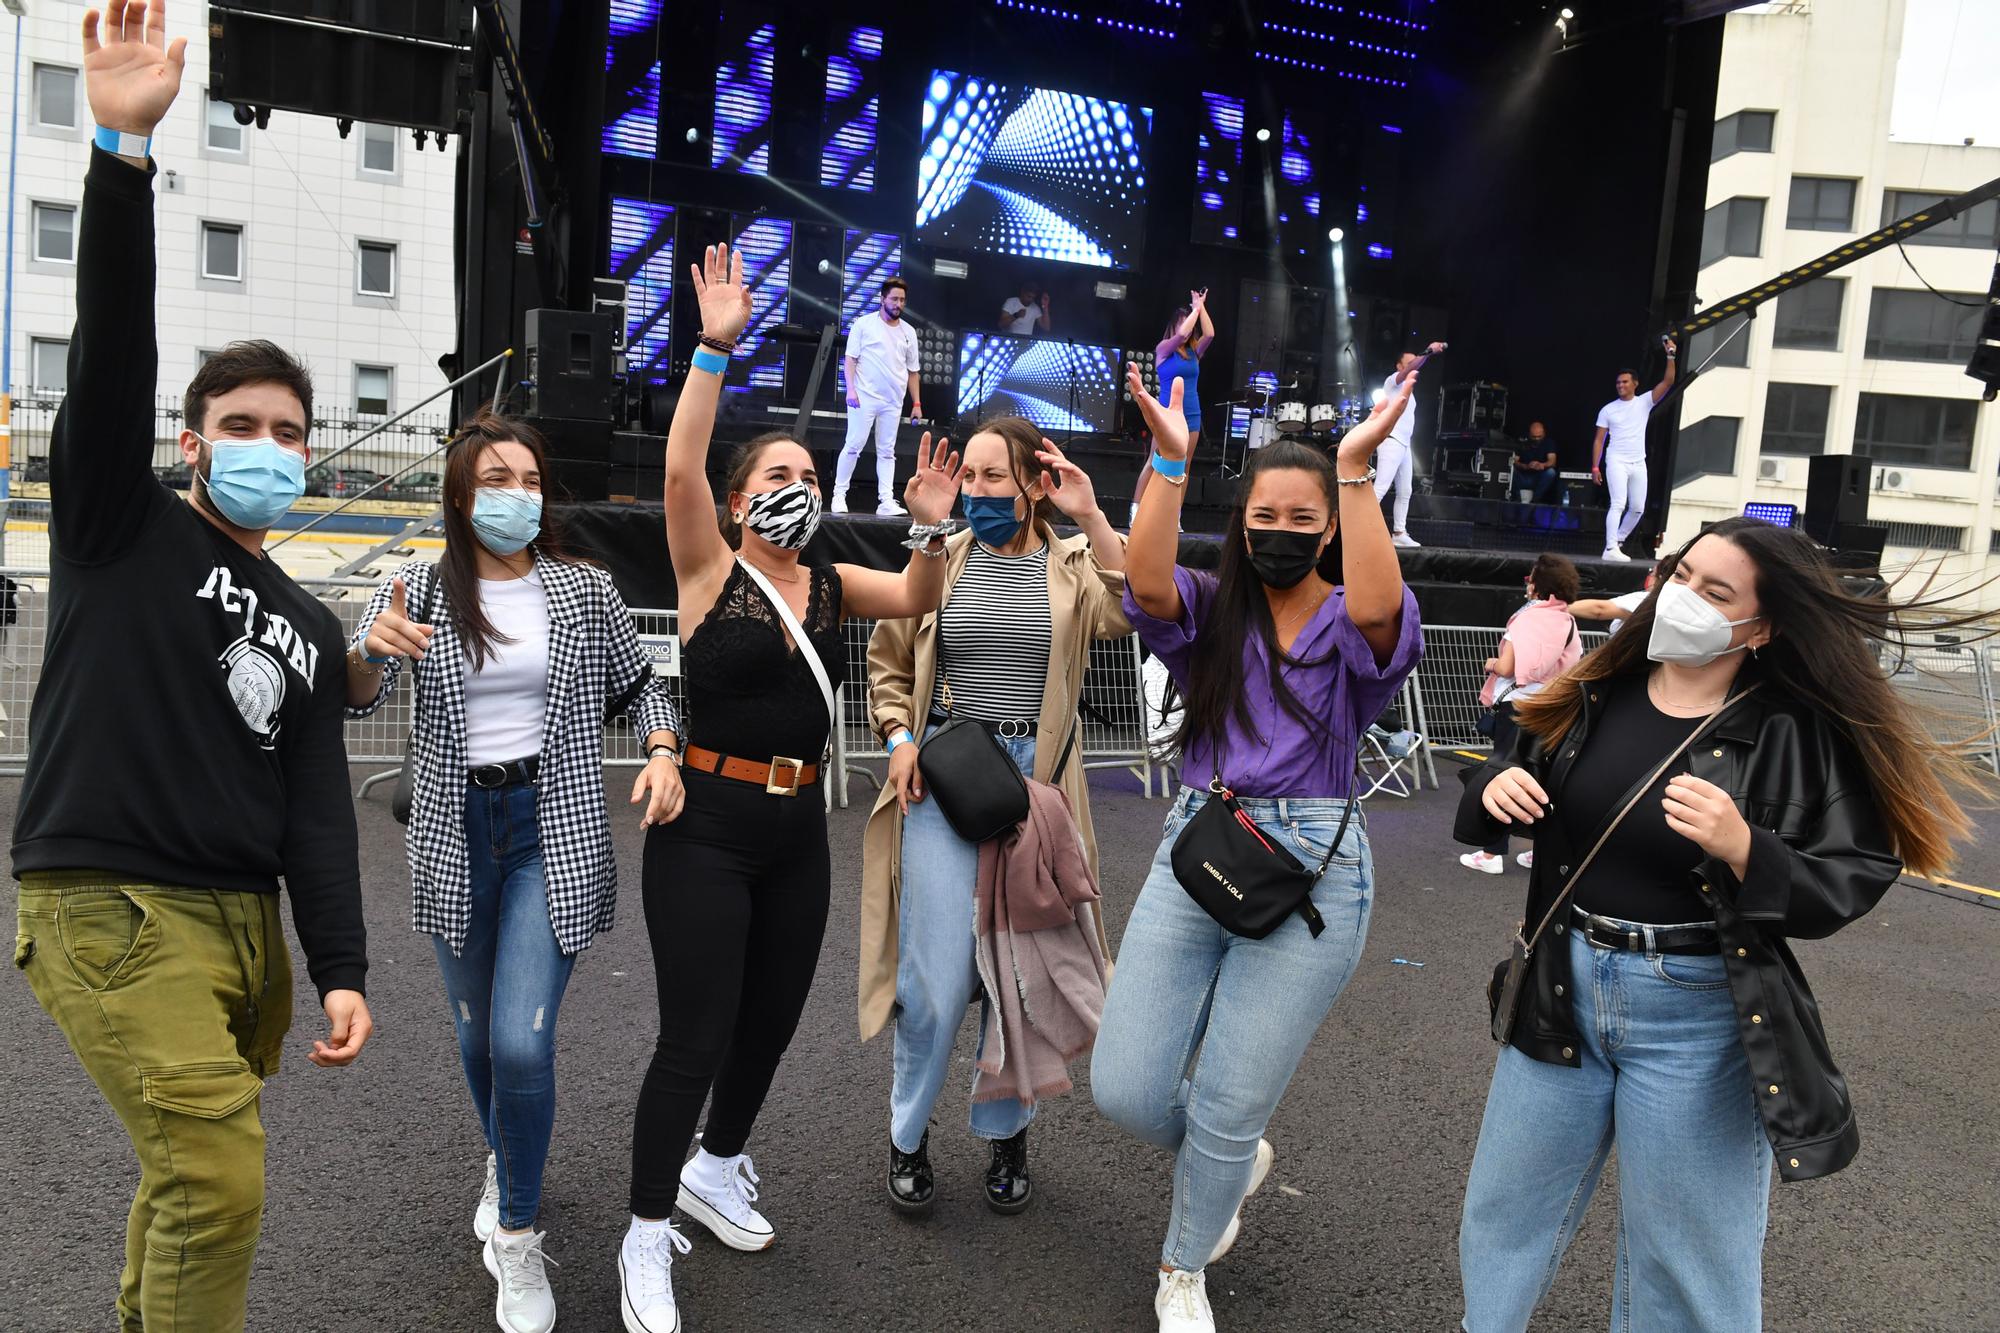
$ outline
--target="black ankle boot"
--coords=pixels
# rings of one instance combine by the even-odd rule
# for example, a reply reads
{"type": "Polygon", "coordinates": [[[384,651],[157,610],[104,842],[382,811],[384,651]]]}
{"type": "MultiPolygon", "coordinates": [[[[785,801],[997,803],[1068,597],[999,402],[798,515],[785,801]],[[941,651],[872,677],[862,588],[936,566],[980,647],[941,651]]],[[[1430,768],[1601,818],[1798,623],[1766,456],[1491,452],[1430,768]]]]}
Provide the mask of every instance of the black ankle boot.
{"type": "Polygon", "coordinates": [[[1027,1166],[1027,1132],[1025,1128],[1010,1138],[993,1141],[991,1162],[985,1181],[987,1204],[996,1212],[1017,1213],[1025,1209],[1032,1200],[1033,1189],[1027,1166]]]}
{"type": "Polygon", "coordinates": [[[891,1141],[887,1179],[887,1191],[892,1202],[899,1210],[909,1213],[924,1213],[930,1211],[934,1198],[934,1183],[932,1167],[928,1155],[928,1129],[914,1153],[903,1153],[891,1141]]]}

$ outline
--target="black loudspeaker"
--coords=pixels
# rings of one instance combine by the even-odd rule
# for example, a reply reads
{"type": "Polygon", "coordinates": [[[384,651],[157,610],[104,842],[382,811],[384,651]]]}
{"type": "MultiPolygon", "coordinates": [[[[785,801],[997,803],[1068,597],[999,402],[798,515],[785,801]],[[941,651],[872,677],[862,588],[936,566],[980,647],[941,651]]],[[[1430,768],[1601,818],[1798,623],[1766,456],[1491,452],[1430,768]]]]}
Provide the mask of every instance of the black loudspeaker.
{"type": "Polygon", "coordinates": [[[1884,525],[1861,523],[1840,523],[1835,525],[1832,542],[1828,543],[1833,549],[1831,561],[1835,568],[1854,571],[1879,571],[1888,528],[1884,525]]]}
{"type": "Polygon", "coordinates": [[[257,0],[253,7],[245,3],[209,5],[209,94],[216,100],[265,110],[278,109],[450,134],[468,128],[473,91],[472,0],[257,0]]]}
{"type": "Polygon", "coordinates": [[[1803,525],[1808,534],[1824,546],[1835,547],[1836,526],[1844,524],[1866,524],[1868,516],[1872,459],[1865,455],[1817,455],[1809,460],[1807,502],[1803,525]]]}
{"type": "Polygon", "coordinates": [[[608,422],[611,418],[611,394],[614,333],[609,314],[555,309],[533,309],[526,313],[525,334],[527,378],[532,385],[529,412],[532,416],[608,422]]]}

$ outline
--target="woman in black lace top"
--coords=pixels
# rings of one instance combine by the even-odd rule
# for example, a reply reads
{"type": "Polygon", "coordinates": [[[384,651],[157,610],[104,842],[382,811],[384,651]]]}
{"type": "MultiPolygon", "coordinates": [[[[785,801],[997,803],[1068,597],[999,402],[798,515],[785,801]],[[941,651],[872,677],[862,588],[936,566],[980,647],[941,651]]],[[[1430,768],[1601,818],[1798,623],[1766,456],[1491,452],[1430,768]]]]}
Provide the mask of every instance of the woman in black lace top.
{"type": "MultiPolygon", "coordinates": [[[[721,530],[704,468],[729,348],[751,315],[739,257],[718,245],[694,271],[704,331],[669,431],[664,514],[677,584],[688,701],[682,815],[651,828],[644,856],[643,901],[655,962],[661,1030],[639,1097],[633,1140],[632,1220],[619,1257],[624,1327],[637,1333],[668,1333],[679,1328],[670,1282],[671,1257],[690,1246],[668,1220],[676,1205],[733,1249],[762,1250],[776,1235],[753,1205],[758,1180],[744,1145],[805,1004],[827,916],[831,880],[820,763],[830,735],[829,705],[809,652],[832,684],[843,674],[842,615],[881,619],[916,617],[938,606],[945,581],[942,538],[923,543],[900,574],[847,565],[807,566],[798,557],[819,523],[820,491],[811,454],[787,435],[768,435],[739,448],[732,462],[721,530]],[[705,1100],[710,1105],[700,1151],[682,1166],[705,1100]],[[786,626],[786,610],[805,631],[802,645],[786,626]]],[[[925,435],[903,499],[914,524],[936,525],[950,512],[962,479],[958,456],[925,435]]]]}

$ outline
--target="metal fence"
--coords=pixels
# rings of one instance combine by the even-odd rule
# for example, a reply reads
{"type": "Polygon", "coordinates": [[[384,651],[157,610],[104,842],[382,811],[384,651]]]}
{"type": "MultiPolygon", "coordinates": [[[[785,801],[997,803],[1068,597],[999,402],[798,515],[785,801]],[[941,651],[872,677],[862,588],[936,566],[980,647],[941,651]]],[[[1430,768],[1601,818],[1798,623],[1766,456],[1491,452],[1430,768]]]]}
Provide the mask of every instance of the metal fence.
{"type": "Polygon", "coordinates": [[[2000,714],[1997,710],[1992,651],[1986,645],[1957,642],[1948,634],[1913,645],[1885,661],[1892,682],[1917,711],[1921,723],[1935,741],[1965,747],[1969,757],[2000,775],[2000,714]]]}
{"type": "MultiPolygon", "coordinates": [[[[1425,654],[1416,673],[1419,684],[1416,700],[1422,714],[1417,728],[1433,748],[1489,751],[1492,741],[1478,732],[1475,723],[1481,711],[1478,699],[1486,674],[1483,664],[1499,651],[1503,627],[1443,626],[1424,625],[1425,654]]],[[[1583,631],[1581,637],[1585,653],[1601,645],[1609,636],[1603,631],[1583,631]]]]}

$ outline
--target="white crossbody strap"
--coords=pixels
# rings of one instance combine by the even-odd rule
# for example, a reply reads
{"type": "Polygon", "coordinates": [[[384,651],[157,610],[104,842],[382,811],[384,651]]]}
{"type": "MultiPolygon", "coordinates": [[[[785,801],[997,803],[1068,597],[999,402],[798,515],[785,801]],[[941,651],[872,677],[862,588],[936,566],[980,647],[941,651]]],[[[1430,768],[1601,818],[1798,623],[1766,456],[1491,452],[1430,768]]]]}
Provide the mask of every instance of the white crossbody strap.
{"type": "Polygon", "coordinates": [[[822,692],[830,723],[829,741],[840,720],[833,687],[824,667],[799,620],[777,588],[762,572],[738,555],[737,562],[764,593],[788,631],[795,645],[811,670],[822,692]]]}

